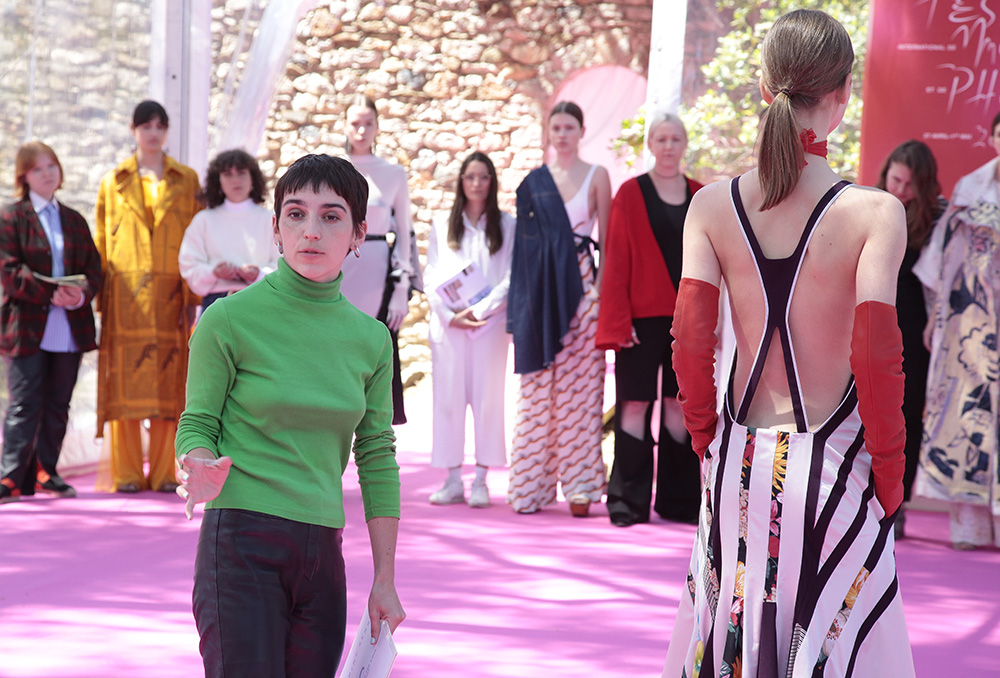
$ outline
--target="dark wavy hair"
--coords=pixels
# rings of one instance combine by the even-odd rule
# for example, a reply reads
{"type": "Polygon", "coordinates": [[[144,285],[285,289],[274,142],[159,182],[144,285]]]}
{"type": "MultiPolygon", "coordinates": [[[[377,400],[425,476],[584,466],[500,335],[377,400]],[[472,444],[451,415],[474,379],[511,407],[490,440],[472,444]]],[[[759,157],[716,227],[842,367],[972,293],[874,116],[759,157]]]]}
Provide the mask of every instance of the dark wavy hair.
{"type": "Polygon", "coordinates": [[[462,177],[471,163],[477,161],[486,165],[490,176],[490,187],[485,206],[486,222],[485,230],[489,252],[492,256],[500,249],[503,243],[503,237],[501,227],[501,212],[498,205],[498,180],[495,167],[487,155],[477,150],[468,156],[462,163],[457,183],[456,196],[449,218],[448,239],[448,244],[454,251],[460,248],[465,229],[463,217],[463,213],[467,203],[462,177]]]}
{"type": "Polygon", "coordinates": [[[353,230],[355,237],[361,236],[360,225],[366,219],[369,188],[366,178],[345,158],[321,154],[310,154],[302,157],[295,161],[278,181],[275,187],[274,204],[274,216],[280,220],[281,208],[286,195],[293,194],[308,188],[315,192],[329,187],[345,200],[351,211],[353,230]]]}
{"type": "Polygon", "coordinates": [[[937,164],[931,149],[921,141],[909,140],[900,145],[889,154],[881,170],[877,184],[878,188],[885,190],[888,170],[891,164],[896,163],[906,166],[911,174],[911,184],[915,197],[905,206],[907,229],[907,248],[920,249],[930,235],[935,223],[941,212],[939,201],[941,186],[937,177],[937,164]]]}
{"type": "Polygon", "coordinates": [[[255,203],[260,204],[264,202],[265,181],[257,161],[245,151],[238,149],[233,149],[218,154],[210,163],[207,170],[204,187],[198,198],[211,209],[222,205],[226,197],[221,188],[220,175],[232,169],[249,171],[252,183],[250,197],[255,203]]]}

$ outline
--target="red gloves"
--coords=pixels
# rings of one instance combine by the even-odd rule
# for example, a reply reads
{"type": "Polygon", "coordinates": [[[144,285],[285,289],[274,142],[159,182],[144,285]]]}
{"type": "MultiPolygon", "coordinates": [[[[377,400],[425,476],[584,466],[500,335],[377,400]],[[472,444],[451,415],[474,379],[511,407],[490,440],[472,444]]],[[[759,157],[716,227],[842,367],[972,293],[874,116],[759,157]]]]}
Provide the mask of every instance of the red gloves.
{"type": "Polygon", "coordinates": [[[718,416],[714,366],[720,292],[718,287],[707,282],[689,278],[682,278],[679,285],[671,332],[674,339],[672,345],[673,355],[672,362],[679,388],[678,400],[683,412],[685,424],[692,437],[692,447],[701,460],[714,437],[718,416]]]}
{"type": "Polygon", "coordinates": [[[876,495],[888,517],[896,513],[903,500],[902,478],[905,465],[904,447],[905,441],[905,425],[902,409],[904,382],[902,370],[902,339],[894,306],[879,301],[865,301],[856,307],[851,346],[850,364],[855,378],[859,410],[864,426],[865,443],[872,460],[876,495]]]}

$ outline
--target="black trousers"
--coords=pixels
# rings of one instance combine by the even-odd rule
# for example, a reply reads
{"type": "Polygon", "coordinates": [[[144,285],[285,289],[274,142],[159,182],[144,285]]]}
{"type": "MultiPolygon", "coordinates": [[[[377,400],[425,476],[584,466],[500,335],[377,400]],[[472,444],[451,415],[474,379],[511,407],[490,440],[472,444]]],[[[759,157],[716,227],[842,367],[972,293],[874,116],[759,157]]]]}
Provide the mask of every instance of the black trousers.
{"type": "Polygon", "coordinates": [[[80,352],[67,353],[40,351],[32,356],[10,358],[6,361],[9,396],[9,404],[4,423],[2,455],[0,459],[0,477],[11,480],[25,494],[34,494],[36,469],[39,464],[49,475],[57,475],[56,468],[67,427],[69,408],[82,356],[80,352]]]}
{"type": "Polygon", "coordinates": [[[334,678],[343,650],[346,627],[346,575],[342,551],[342,530],[297,522],[257,512],[235,509],[210,509],[204,513],[196,554],[193,608],[207,678],[334,678]]]}

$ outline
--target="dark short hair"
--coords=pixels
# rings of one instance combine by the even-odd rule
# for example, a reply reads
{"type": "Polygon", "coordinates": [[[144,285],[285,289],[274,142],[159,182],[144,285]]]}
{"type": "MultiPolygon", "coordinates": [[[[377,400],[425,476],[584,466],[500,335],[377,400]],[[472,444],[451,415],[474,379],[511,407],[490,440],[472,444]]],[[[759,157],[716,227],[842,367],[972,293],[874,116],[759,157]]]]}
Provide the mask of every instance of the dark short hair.
{"type": "Polygon", "coordinates": [[[990,131],[991,136],[995,131],[997,126],[1000,125],[1000,111],[994,117],[990,131]]]}
{"type": "Polygon", "coordinates": [[[141,102],[135,107],[132,118],[132,127],[136,127],[144,124],[156,118],[158,118],[164,127],[169,127],[169,119],[166,110],[160,103],[150,100],[146,100],[141,102]]]}
{"type": "Polygon", "coordinates": [[[276,219],[280,219],[280,212],[286,194],[298,193],[307,187],[316,192],[328,187],[345,199],[351,211],[354,234],[359,237],[361,224],[366,218],[369,189],[367,181],[348,159],[322,154],[311,154],[302,157],[295,161],[278,181],[275,187],[274,202],[274,211],[276,219]]]}
{"type": "Polygon", "coordinates": [[[226,197],[221,188],[220,175],[232,169],[245,170],[249,172],[252,182],[250,197],[256,204],[262,204],[264,200],[265,181],[257,161],[245,151],[238,149],[233,149],[218,154],[210,163],[207,170],[204,189],[201,195],[202,200],[211,208],[217,207],[223,203],[226,197]]]}
{"type": "Polygon", "coordinates": [[[60,181],[57,189],[62,186],[63,176],[63,168],[54,150],[41,141],[31,141],[22,145],[17,152],[15,162],[15,182],[21,198],[27,198],[30,190],[26,178],[27,173],[36,166],[39,156],[48,155],[58,167],[60,172],[60,181]]]}

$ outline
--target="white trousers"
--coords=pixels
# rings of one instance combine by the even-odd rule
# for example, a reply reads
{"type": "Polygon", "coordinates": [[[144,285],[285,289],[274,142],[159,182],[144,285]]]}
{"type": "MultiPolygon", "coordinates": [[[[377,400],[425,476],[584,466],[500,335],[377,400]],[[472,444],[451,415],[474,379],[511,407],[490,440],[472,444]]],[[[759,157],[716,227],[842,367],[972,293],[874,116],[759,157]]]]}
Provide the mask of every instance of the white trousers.
{"type": "Polygon", "coordinates": [[[504,408],[504,391],[509,341],[502,313],[471,338],[468,331],[449,327],[444,329],[442,341],[430,341],[432,363],[433,427],[431,461],[432,467],[449,468],[461,466],[464,460],[467,409],[471,406],[474,425],[475,459],[480,466],[506,467],[506,454],[504,408]]]}

